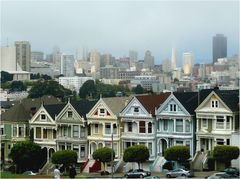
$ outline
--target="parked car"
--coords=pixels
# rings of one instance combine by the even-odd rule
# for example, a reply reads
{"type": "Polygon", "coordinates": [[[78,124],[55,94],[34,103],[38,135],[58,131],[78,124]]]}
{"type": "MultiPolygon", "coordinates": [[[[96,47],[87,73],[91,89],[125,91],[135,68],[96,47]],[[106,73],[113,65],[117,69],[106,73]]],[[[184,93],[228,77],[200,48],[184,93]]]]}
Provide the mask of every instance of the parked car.
{"type": "Polygon", "coordinates": [[[145,171],[141,169],[136,169],[134,170],[130,170],[127,174],[126,172],[125,177],[130,178],[143,178],[151,175],[151,172],[145,171]]]}
{"type": "Polygon", "coordinates": [[[31,171],[26,171],[22,174],[29,175],[36,175],[38,174],[31,171]]]}
{"type": "Polygon", "coordinates": [[[235,167],[231,167],[224,169],[224,172],[230,175],[235,176],[239,176],[239,169],[235,167]]]}
{"type": "Polygon", "coordinates": [[[176,177],[182,176],[183,177],[189,177],[193,176],[191,172],[187,170],[182,169],[178,168],[180,169],[176,169],[171,171],[167,173],[166,172],[166,176],[167,178],[176,177]]]}
{"type": "Polygon", "coordinates": [[[224,172],[217,172],[219,173],[214,173],[214,174],[206,178],[209,179],[216,179],[227,178],[231,178],[231,176],[224,172]]]}

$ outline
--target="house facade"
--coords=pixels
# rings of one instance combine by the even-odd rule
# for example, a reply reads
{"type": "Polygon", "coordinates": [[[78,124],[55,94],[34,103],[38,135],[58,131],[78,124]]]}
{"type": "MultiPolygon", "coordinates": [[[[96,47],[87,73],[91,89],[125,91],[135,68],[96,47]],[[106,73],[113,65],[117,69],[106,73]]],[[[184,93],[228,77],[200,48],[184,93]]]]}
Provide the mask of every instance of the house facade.
{"type": "Polygon", "coordinates": [[[182,145],[189,146],[190,150],[190,155],[193,156],[195,151],[195,135],[194,137],[195,131],[195,114],[193,110],[197,108],[198,100],[198,94],[194,92],[186,92],[184,93],[178,92],[171,94],[163,104],[157,109],[156,114],[156,123],[157,129],[156,133],[157,139],[157,152],[158,156],[164,156],[164,151],[169,147],[177,145],[182,145]]]}
{"type": "Polygon", "coordinates": [[[205,95],[206,97],[202,99],[201,103],[195,111],[197,120],[196,131],[197,151],[209,151],[213,150],[214,146],[219,145],[232,145],[231,137],[233,133],[239,129],[239,90],[221,90],[215,89],[217,90],[205,91],[200,92],[209,94],[202,94],[202,96],[205,95]]]}
{"type": "Polygon", "coordinates": [[[146,145],[148,147],[150,156],[149,160],[151,161],[155,160],[157,154],[156,147],[156,129],[155,112],[155,108],[159,107],[167,98],[170,94],[171,93],[164,93],[160,95],[155,95],[137,96],[133,97],[127,105],[120,113],[122,124],[123,122],[124,130],[122,134],[122,149],[123,153],[124,151],[127,147],[135,145],[142,144],[146,145]]]}
{"type": "Polygon", "coordinates": [[[119,160],[121,156],[121,125],[119,117],[119,113],[124,107],[128,101],[129,98],[125,97],[114,97],[110,98],[100,98],[93,108],[91,109],[87,115],[87,123],[89,127],[89,134],[87,138],[88,138],[89,146],[88,157],[91,159],[94,151],[99,148],[106,147],[113,148],[115,152],[115,160],[119,160]]]}

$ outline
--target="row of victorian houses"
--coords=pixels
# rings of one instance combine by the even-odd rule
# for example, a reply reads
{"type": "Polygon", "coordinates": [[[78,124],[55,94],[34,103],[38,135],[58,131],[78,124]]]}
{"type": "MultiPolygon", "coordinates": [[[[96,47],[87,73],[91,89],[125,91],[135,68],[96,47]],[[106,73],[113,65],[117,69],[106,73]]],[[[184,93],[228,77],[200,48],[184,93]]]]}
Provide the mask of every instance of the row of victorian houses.
{"type": "Polygon", "coordinates": [[[1,115],[1,160],[8,161],[8,155],[12,147],[15,142],[33,138],[34,142],[47,149],[47,158],[49,159],[53,152],[60,150],[75,150],[78,155],[78,162],[87,162],[84,166],[90,168],[95,162],[88,162],[92,160],[92,153],[97,149],[103,147],[113,147],[116,154],[115,162],[115,166],[119,166],[122,161],[123,152],[127,147],[138,144],[143,144],[148,147],[150,155],[151,169],[159,167],[163,163],[163,159],[164,152],[168,147],[176,145],[184,145],[189,146],[192,159],[199,162],[194,163],[196,168],[202,169],[202,162],[208,155],[207,151],[211,151],[215,145],[238,145],[232,139],[232,135],[239,131],[239,91],[235,90],[224,91],[216,89],[198,91],[196,92],[168,92],[157,95],[147,95],[128,97],[101,98],[97,101],[91,100],[82,100],[77,102],[69,101],[66,103],[61,103],[56,99],[51,97],[45,98],[49,100],[41,99],[41,103],[37,100],[30,100],[27,104],[23,102],[12,107],[1,115]]]}

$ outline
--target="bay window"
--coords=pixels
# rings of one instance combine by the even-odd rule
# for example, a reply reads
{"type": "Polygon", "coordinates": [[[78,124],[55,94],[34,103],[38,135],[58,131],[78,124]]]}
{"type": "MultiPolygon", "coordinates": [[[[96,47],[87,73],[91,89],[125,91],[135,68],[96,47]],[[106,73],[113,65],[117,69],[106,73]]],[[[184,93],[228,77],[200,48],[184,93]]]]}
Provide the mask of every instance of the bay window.
{"type": "Polygon", "coordinates": [[[140,121],[139,124],[139,132],[141,133],[145,133],[146,132],[145,125],[145,121],[140,121]]]}
{"type": "Polygon", "coordinates": [[[183,132],[183,119],[176,119],[176,132],[183,132]]]}
{"type": "Polygon", "coordinates": [[[105,134],[111,134],[111,124],[109,123],[105,123],[105,134]]]}

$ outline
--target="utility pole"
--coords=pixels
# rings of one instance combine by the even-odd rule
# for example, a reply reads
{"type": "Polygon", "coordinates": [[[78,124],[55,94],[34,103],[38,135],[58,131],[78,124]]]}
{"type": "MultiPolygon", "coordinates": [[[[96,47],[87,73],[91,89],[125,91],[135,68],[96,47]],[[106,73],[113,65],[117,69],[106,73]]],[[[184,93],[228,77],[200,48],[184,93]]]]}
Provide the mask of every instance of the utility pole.
{"type": "Polygon", "coordinates": [[[112,146],[111,159],[111,178],[113,178],[113,149],[114,151],[113,144],[113,133],[112,131],[111,140],[112,146]]]}

